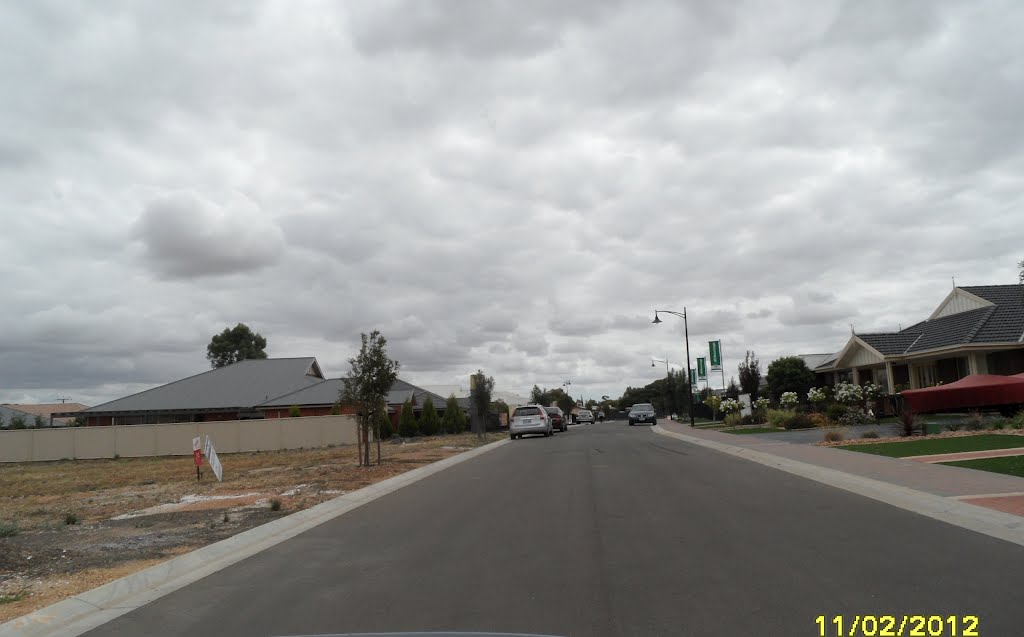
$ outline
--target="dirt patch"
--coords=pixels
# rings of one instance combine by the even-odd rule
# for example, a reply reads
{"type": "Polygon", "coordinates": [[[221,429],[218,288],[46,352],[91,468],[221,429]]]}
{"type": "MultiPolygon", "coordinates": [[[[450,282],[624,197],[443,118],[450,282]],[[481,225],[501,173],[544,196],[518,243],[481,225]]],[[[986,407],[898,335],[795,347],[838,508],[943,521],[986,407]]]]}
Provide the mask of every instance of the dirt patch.
{"type": "Polygon", "coordinates": [[[197,482],[191,456],[177,457],[0,464],[0,527],[12,524],[16,532],[0,539],[0,623],[144,568],[335,497],[503,437],[492,433],[482,440],[471,434],[417,439],[382,445],[380,466],[358,467],[355,446],[310,450],[221,454],[225,481],[218,483],[206,466],[202,482],[197,482]],[[271,510],[272,499],[281,501],[280,511],[271,510]],[[75,524],[66,524],[69,514],[79,521],[75,524]]]}

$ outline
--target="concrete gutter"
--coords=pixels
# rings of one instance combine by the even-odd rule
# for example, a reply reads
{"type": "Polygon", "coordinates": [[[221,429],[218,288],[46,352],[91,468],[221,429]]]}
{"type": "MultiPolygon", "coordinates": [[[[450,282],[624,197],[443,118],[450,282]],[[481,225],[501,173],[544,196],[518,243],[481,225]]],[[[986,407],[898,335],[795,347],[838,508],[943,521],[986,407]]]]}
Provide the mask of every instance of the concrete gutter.
{"type": "Polygon", "coordinates": [[[74,637],[103,624],[157,599],[361,506],[448,468],[476,457],[511,442],[506,438],[407,472],[262,525],[67,599],[0,625],[0,637],[74,637]]]}
{"type": "Polygon", "coordinates": [[[973,505],[954,499],[931,494],[901,486],[798,461],[743,447],[669,431],[656,425],[651,429],[656,433],[732,455],[885,503],[944,522],[1019,545],[1024,547],[1024,518],[1010,514],[973,505]]]}

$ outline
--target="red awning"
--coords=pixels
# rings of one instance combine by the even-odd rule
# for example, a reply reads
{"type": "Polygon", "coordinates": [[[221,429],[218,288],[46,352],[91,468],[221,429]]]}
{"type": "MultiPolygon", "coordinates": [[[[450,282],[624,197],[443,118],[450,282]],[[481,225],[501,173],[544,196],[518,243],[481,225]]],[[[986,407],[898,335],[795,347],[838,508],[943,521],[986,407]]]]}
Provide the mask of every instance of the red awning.
{"type": "Polygon", "coordinates": [[[1024,404],[1024,374],[1013,376],[1006,376],[978,374],[968,376],[953,383],[921,389],[906,390],[900,393],[909,408],[915,412],[927,412],[951,409],[993,406],[1009,404],[1024,404]]]}

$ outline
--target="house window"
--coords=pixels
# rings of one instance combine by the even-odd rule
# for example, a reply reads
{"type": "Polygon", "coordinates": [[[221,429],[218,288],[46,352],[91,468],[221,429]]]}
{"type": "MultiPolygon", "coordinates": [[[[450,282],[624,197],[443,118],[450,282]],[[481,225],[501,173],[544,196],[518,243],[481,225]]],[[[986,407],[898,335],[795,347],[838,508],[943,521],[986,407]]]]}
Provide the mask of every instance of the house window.
{"type": "Polygon", "coordinates": [[[937,371],[935,363],[923,365],[917,368],[918,379],[918,383],[921,388],[937,385],[937,371]]]}

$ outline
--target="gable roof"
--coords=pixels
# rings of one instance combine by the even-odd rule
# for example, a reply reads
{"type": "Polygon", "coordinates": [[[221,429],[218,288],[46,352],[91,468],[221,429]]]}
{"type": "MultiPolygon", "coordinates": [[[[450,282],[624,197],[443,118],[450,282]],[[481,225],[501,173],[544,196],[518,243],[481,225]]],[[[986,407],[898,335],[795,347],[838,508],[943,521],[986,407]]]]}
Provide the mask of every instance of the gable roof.
{"type": "Polygon", "coordinates": [[[897,333],[879,333],[857,334],[859,338],[883,355],[885,356],[903,354],[920,337],[920,333],[914,332],[910,333],[902,332],[897,333]]]}
{"type": "Polygon", "coordinates": [[[994,304],[993,311],[989,317],[973,336],[972,342],[1000,342],[1019,341],[1024,335],[1024,285],[1011,285],[972,286],[961,288],[994,304]]]}
{"type": "MultiPolygon", "coordinates": [[[[77,412],[88,408],[87,406],[79,403],[71,402],[66,403],[17,404],[6,403],[0,406],[20,411],[32,415],[33,421],[35,415],[39,415],[45,419],[48,426],[51,414],[77,412]]],[[[54,417],[54,421],[64,425],[74,418],[71,416],[64,416],[60,417],[54,417]]]]}
{"type": "MultiPolygon", "coordinates": [[[[260,409],[287,407],[292,405],[307,406],[329,406],[337,402],[339,395],[345,384],[345,378],[337,378],[324,380],[313,385],[306,387],[272,398],[257,405],[260,409]]],[[[437,407],[443,407],[445,399],[435,394],[397,378],[389,392],[386,400],[389,405],[403,404],[407,399],[413,398],[417,406],[421,405],[428,395],[437,407]]]]}
{"type": "Polygon", "coordinates": [[[251,408],[273,397],[322,382],[323,376],[315,357],[298,358],[254,359],[246,360],[208,371],[84,410],[83,414],[113,412],[163,411],[179,411],[251,408]]]}
{"type": "Polygon", "coordinates": [[[835,358],[835,354],[828,353],[826,354],[798,354],[797,357],[803,359],[808,368],[813,370],[830,360],[835,358]]]}

